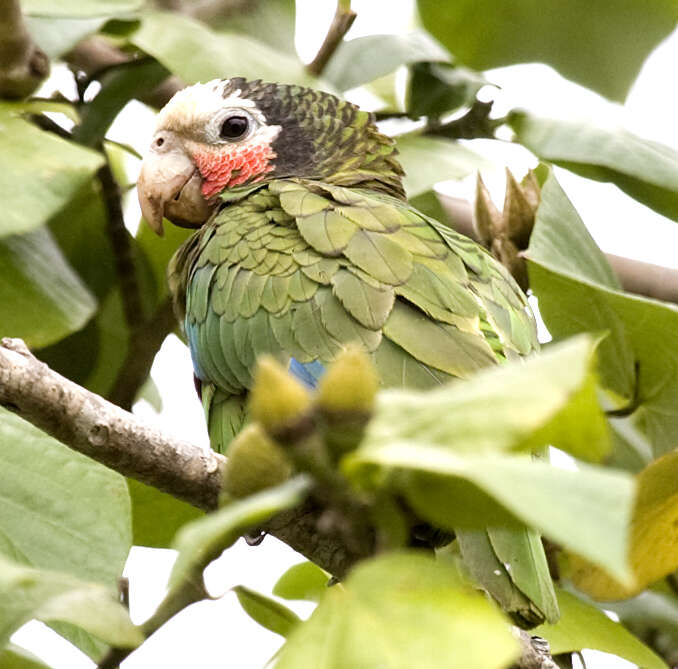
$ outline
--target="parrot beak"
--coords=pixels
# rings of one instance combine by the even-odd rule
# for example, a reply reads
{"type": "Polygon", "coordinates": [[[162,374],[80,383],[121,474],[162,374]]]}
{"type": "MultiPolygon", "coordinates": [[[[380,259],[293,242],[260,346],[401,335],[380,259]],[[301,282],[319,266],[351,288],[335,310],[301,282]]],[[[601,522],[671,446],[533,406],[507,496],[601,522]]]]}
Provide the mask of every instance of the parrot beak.
{"type": "Polygon", "coordinates": [[[144,159],[137,185],[138,198],[143,216],[153,231],[162,237],[163,233],[163,216],[182,227],[198,227],[206,221],[213,208],[203,196],[201,191],[202,179],[192,159],[188,156],[176,134],[170,131],[160,130],[154,136],[149,154],[144,159]]]}

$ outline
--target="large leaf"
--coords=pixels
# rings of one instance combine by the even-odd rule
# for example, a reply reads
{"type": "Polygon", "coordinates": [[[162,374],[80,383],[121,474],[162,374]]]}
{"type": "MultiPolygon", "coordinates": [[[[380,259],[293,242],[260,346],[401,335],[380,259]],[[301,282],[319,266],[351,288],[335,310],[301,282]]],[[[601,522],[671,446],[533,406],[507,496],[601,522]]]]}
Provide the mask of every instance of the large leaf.
{"type": "Polygon", "coordinates": [[[96,310],[96,300],[66,261],[47,228],[43,228],[20,235],[11,235],[0,238],[0,336],[22,337],[29,346],[39,347],[47,345],[81,328],[96,310]]]}
{"type": "Polygon", "coordinates": [[[0,236],[28,231],[44,223],[69,202],[103,163],[103,157],[99,154],[39,129],[19,116],[22,106],[0,102],[0,190],[3,200],[2,218],[0,218],[0,236]]]}
{"type": "Polygon", "coordinates": [[[309,620],[295,629],[281,651],[276,667],[283,669],[310,667],[318,669],[353,669],[359,667],[379,667],[383,669],[496,669],[506,667],[517,655],[517,646],[504,619],[479,593],[471,591],[461,584],[454,567],[418,553],[389,554],[359,565],[348,578],[345,584],[331,587],[309,620]]]}
{"type": "Polygon", "coordinates": [[[407,95],[407,110],[412,117],[427,116],[437,117],[443,114],[473,103],[479,90],[489,82],[479,73],[460,66],[443,63],[417,63],[411,69],[411,75],[407,95]]]}
{"type": "Polygon", "coordinates": [[[306,74],[300,61],[294,57],[277,52],[264,42],[238,34],[215,33],[203,24],[184,16],[173,13],[159,12],[144,13],[140,28],[130,36],[131,41],[189,84],[210,79],[241,76],[251,79],[261,78],[267,81],[277,81],[310,85],[313,79],[306,74]]]}
{"type": "Polygon", "coordinates": [[[525,456],[483,455],[459,454],[447,448],[435,447],[411,440],[360,448],[345,462],[346,472],[356,477],[364,477],[375,466],[382,470],[399,470],[409,474],[395,479],[394,485],[405,495],[419,514],[436,525],[451,529],[457,526],[478,527],[510,523],[512,515],[550,538],[604,568],[625,584],[629,584],[631,577],[627,562],[627,544],[634,491],[631,477],[624,473],[584,465],[576,472],[559,469],[525,456]],[[504,508],[503,515],[489,505],[488,500],[504,508]]]}
{"type": "Polygon", "coordinates": [[[267,46],[296,56],[295,39],[295,0],[266,0],[266,2],[250,2],[232,7],[224,18],[216,17],[210,24],[231,33],[244,34],[257,38],[265,34],[267,46]]]}
{"type": "Polygon", "coordinates": [[[452,3],[435,0],[418,0],[418,7],[425,27],[465,64],[480,70],[523,62],[544,62],[553,66],[565,76],[594,89],[613,99],[623,100],[649,52],[672,31],[678,17],[678,6],[671,0],[598,0],[594,3],[584,0],[553,0],[545,6],[530,0],[515,0],[509,4],[501,0],[457,0],[452,3]]]}
{"type": "Polygon", "coordinates": [[[125,648],[134,648],[143,642],[145,636],[131,623],[128,611],[118,602],[115,591],[100,584],[83,581],[68,574],[22,566],[0,557],[0,649],[8,642],[11,634],[24,624],[33,619],[44,621],[62,621],[75,625],[109,644],[125,648]]]}
{"type": "Polygon", "coordinates": [[[634,414],[636,421],[645,431],[657,455],[675,448],[678,429],[678,376],[674,371],[678,365],[678,352],[675,345],[675,334],[678,330],[678,310],[670,305],[622,292],[606,260],[552,174],[544,184],[528,251],[530,284],[539,301],[540,312],[551,334],[557,339],[585,331],[607,332],[599,347],[599,369],[603,386],[615,397],[618,408],[639,406],[634,414]]]}
{"type": "Polygon", "coordinates": [[[631,527],[630,561],[636,583],[630,588],[626,588],[593,566],[579,559],[571,558],[571,577],[576,586],[596,599],[615,600],[629,597],[643,590],[650,584],[678,569],[678,451],[673,451],[652,463],[637,475],[637,496],[635,502],[631,527]]]}
{"type": "Polygon", "coordinates": [[[128,483],[132,505],[133,544],[158,548],[165,548],[169,547],[177,532],[182,526],[204,515],[202,511],[165,493],[130,478],[128,483]]]}
{"type": "Polygon", "coordinates": [[[591,338],[581,337],[548,349],[524,363],[508,364],[480,372],[470,380],[446,385],[436,390],[421,392],[390,390],[379,394],[375,415],[368,427],[363,449],[387,445],[397,440],[408,440],[426,445],[437,444],[453,450],[471,454],[486,453],[492,451],[527,450],[550,444],[582,458],[597,460],[607,453],[609,445],[604,417],[597,403],[593,370],[595,343],[591,338]]]}
{"type": "Polygon", "coordinates": [[[302,620],[292,610],[270,598],[241,585],[233,587],[233,589],[244,611],[256,622],[273,633],[288,637],[291,632],[302,620]]]}
{"type": "MultiPolygon", "coordinates": [[[[25,17],[28,30],[35,41],[51,60],[58,58],[71,49],[81,40],[97,31],[107,22],[108,18],[104,16],[87,17],[82,19],[45,16],[40,15],[34,16],[29,15],[25,17]]],[[[50,6],[58,6],[59,3],[50,3],[50,6]]]]}
{"type": "Polygon", "coordinates": [[[587,649],[592,649],[614,654],[646,669],[668,669],[665,662],[622,625],[610,619],[601,611],[563,590],[558,590],[558,600],[561,612],[561,619],[554,625],[547,624],[535,629],[531,632],[548,640],[553,654],[565,653],[587,649]]]}
{"type": "Polygon", "coordinates": [[[32,566],[65,572],[89,581],[96,581],[111,587],[116,586],[131,545],[130,504],[124,478],[111,470],[73,451],[4,409],[0,409],[0,498],[6,513],[0,514],[0,553],[32,566]]]}
{"type": "Polygon", "coordinates": [[[347,90],[376,79],[393,71],[400,66],[424,61],[429,62],[449,62],[450,58],[448,52],[425,32],[421,31],[404,35],[390,34],[365,36],[342,42],[337,49],[322,74],[340,90],[347,90]]]}
{"type": "Polygon", "coordinates": [[[439,138],[427,137],[415,134],[408,134],[397,137],[398,157],[406,173],[404,184],[408,197],[414,197],[428,191],[435,183],[449,179],[460,179],[488,165],[487,161],[478,154],[459,144],[449,140],[439,138]]]}
{"type": "Polygon", "coordinates": [[[626,193],[649,207],[670,218],[678,221],[678,151],[656,142],[644,139],[621,128],[610,128],[584,121],[561,120],[541,118],[522,111],[510,114],[508,122],[515,132],[517,140],[542,159],[559,165],[583,176],[600,181],[613,183],[626,193]]]}

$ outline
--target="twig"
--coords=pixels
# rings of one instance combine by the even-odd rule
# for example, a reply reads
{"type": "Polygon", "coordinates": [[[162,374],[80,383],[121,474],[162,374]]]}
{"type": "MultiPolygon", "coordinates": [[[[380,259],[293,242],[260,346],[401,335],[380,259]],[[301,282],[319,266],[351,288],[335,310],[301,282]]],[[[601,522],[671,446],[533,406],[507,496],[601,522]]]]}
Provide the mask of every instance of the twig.
{"type": "Polygon", "coordinates": [[[102,187],[102,194],[107,216],[107,232],[112,245],[117,275],[121,293],[124,314],[127,324],[133,333],[144,324],[144,316],[130,236],[125,226],[121,202],[121,193],[113,174],[108,159],[98,171],[97,175],[102,187]]]}
{"type": "MultiPolygon", "coordinates": [[[[223,456],[170,436],[148,423],[56,373],[32,355],[21,340],[6,338],[0,344],[0,404],[67,445],[120,473],[157,488],[204,510],[212,510],[217,507],[222,481],[223,456]]],[[[310,501],[297,509],[281,513],[262,526],[262,530],[276,537],[330,573],[342,577],[359,559],[369,556],[351,550],[342,543],[340,532],[319,531],[318,522],[322,511],[310,501]]]]}
{"type": "MultiPolygon", "coordinates": [[[[163,601],[151,618],[144,622],[141,627],[144,637],[148,638],[175,615],[190,605],[210,597],[203,586],[202,572],[203,564],[196,567],[193,571],[192,577],[187,579],[184,583],[167,597],[163,601]]],[[[125,658],[132,653],[134,649],[112,647],[98,664],[96,669],[116,669],[125,658]]],[[[205,566],[207,566],[207,560],[205,560],[205,566]]],[[[214,556],[209,556],[211,560],[214,556]]]]}
{"type": "MultiPolygon", "coordinates": [[[[64,58],[74,70],[86,73],[89,80],[94,79],[100,76],[112,67],[131,61],[135,57],[120,50],[104,37],[100,35],[94,35],[79,42],[64,58]]],[[[186,85],[177,77],[173,75],[168,77],[159,85],[141,96],[141,101],[153,107],[158,108],[163,107],[175,93],[186,85]]]]}
{"type": "Polygon", "coordinates": [[[33,41],[25,25],[19,0],[0,0],[0,66],[0,97],[9,98],[24,98],[31,94],[49,73],[49,59],[45,54],[33,41]]]}
{"type": "MultiPolygon", "coordinates": [[[[606,253],[605,255],[620,281],[625,291],[663,301],[678,303],[678,270],[606,253]]],[[[448,216],[453,227],[459,232],[475,240],[479,241],[473,222],[471,206],[467,200],[436,192],[437,197],[448,216]]]]}
{"type": "Polygon", "coordinates": [[[308,73],[314,76],[318,76],[323,72],[325,67],[356,18],[356,13],[350,9],[350,0],[338,0],[336,11],[329,29],[324,41],[312,62],[308,64],[306,68],[308,73]]]}

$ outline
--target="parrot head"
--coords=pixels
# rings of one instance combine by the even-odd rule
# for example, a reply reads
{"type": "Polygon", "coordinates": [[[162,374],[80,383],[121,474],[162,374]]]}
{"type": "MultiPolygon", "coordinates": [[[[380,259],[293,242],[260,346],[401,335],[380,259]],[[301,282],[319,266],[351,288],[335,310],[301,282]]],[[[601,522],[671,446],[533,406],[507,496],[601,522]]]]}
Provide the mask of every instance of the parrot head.
{"type": "Polygon", "coordinates": [[[296,177],[320,180],[339,185],[371,187],[403,199],[402,170],[395,157],[396,151],[393,140],[379,133],[370,114],[330,94],[299,86],[231,78],[193,85],[178,92],[159,113],[149,152],[143,163],[138,183],[138,193],[143,215],[154,231],[161,235],[163,216],[180,226],[199,227],[207,220],[226,194],[277,178],[296,177]]]}

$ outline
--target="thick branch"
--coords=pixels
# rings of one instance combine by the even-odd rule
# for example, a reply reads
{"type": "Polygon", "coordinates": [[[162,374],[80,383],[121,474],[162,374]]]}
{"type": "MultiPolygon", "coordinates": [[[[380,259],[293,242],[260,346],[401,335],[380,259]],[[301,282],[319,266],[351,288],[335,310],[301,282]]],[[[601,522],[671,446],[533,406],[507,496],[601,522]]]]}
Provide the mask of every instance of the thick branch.
{"type": "Polygon", "coordinates": [[[31,94],[49,73],[49,60],[43,51],[34,43],[25,26],[19,0],[0,0],[0,69],[0,97],[9,98],[24,98],[31,94]]]}
{"type": "MultiPolygon", "coordinates": [[[[217,507],[222,480],[222,469],[225,459],[212,451],[206,451],[190,443],[173,438],[157,428],[56,373],[30,353],[21,340],[4,338],[0,345],[0,403],[66,445],[125,475],[157,488],[202,509],[209,511],[217,507]]],[[[357,560],[368,556],[349,550],[343,543],[337,530],[318,530],[321,510],[309,502],[298,509],[282,513],[272,519],[262,528],[334,575],[342,577],[357,560]]]]}
{"type": "Polygon", "coordinates": [[[345,0],[338,0],[336,11],[325,39],[318,52],[312,62],[307,65],[307,71],[314,76],[319,76],[323,71],[329,60],[350,28],[356,18],[356,14],[350,8],[350,3],[345,0]]]}
{"type": "MultiPolygon", "coordinates": [[[[625,291],[659,300],[678,303],[678,270],[660,266],[628,258],[624,258],[608,253],[606,256],[622,285],[625,291]]],[[[461,233],[479,242],[473,223],[471,205],[467,200],[440,193],[436,194],[442,206],[448,215],[454,228],[461,233]]]]}

